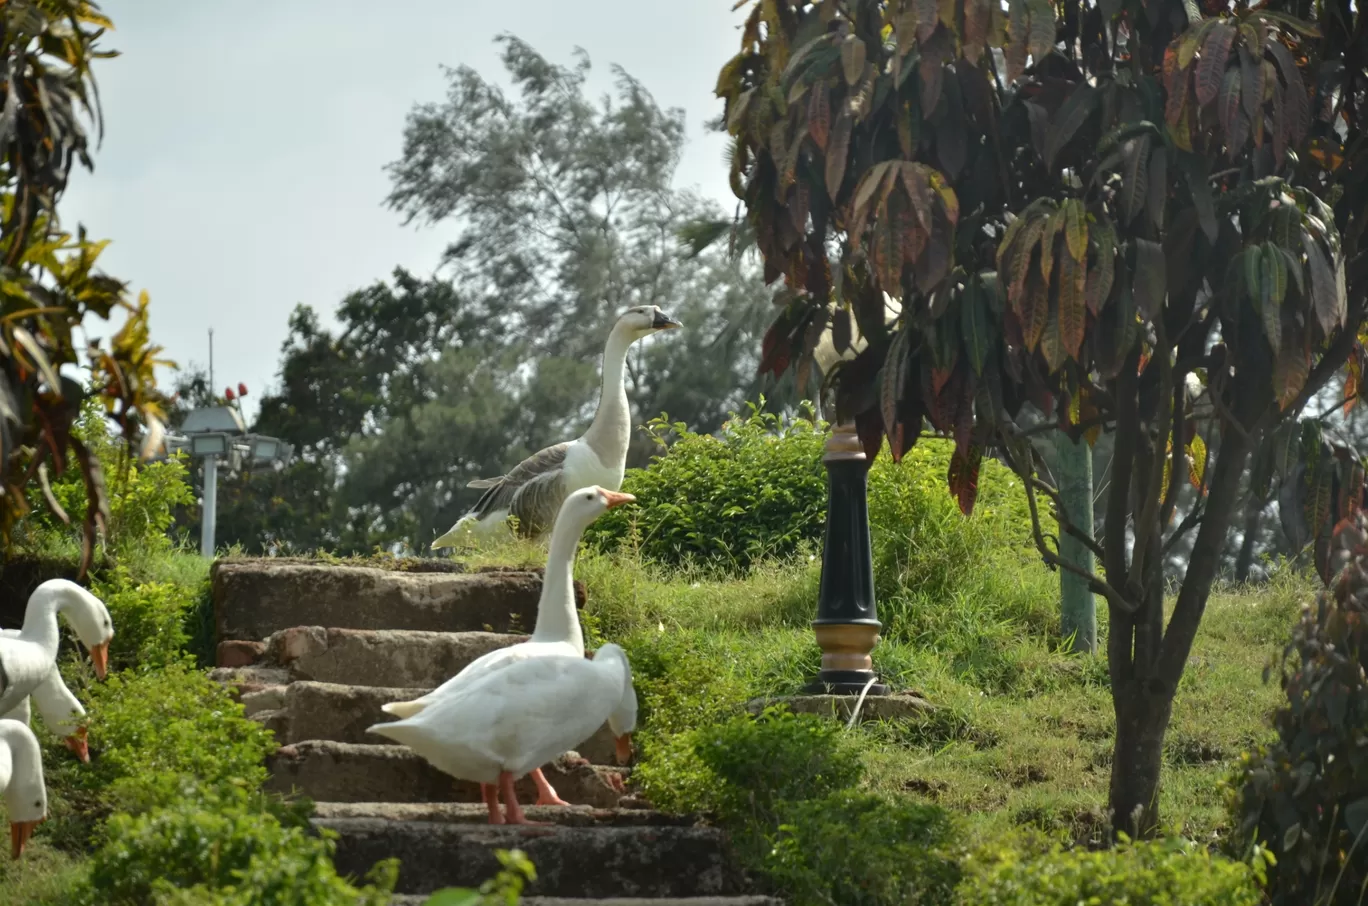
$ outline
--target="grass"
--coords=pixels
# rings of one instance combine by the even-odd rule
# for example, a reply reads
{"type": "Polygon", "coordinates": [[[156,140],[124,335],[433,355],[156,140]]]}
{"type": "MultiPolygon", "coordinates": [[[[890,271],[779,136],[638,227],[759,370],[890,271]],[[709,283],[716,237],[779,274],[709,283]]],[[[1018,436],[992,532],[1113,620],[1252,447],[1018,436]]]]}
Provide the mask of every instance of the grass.
{"type": "MultiPolygon", "coordinates": [[[[1105,657],[1067,654],[1058,643],[1057,577],[1031,561],[983,572],[946,601],[925,600],[912,589],[898,587],[879,604],[884,636],[875,653],[876,667],[897,690],[915,690],[939,707],[921,720],[861,725],[874,789],[931,800],[961,816],[970,840],[988,840],[1010,828],[1035,828],[1083,844],[1103,841],[1114,722],[1105,657]]],[[[699,570],[669,571],[646,566],[629,554],[581,554],[575,572],[590,591],[585,616],[591,645],[607,639],[624,643],[633,659],[643,697],[643,746],[693,724],[735,712],[750,697],[795,693],[815,668],[820,657],[809,626],[817,594],[820,565],[810,550],[789,562],[764,564],[740,580],[699,570]]],[[[1235,756],[1272,735],[1267,718],[1281,696],[1276,683],[1263,683],[1263,668],[1280,653],[1299,607],[1315,593],[1312,581],[1284,573],[1266,587],[1217,590],[1209,604],[1175,703],[1165,754],[1160,813],[1172,830],[1194,840],[1214,841],[1227,822],[1222,783],[1235,756]]],[[[545,555],[537,546],[510,542],[470,560],[471,564],[537,564],[545,555]]],[[[1105,613],[1098,614],[1105,638],[1105,613]]]]}

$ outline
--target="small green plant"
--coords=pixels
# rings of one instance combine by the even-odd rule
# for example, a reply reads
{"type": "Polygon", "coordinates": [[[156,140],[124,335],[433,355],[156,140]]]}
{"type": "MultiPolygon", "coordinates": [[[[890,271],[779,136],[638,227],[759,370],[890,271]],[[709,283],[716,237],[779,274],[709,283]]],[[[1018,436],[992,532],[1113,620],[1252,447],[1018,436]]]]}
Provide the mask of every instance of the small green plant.
{"type": "Polygon", "coordinates": [[[108,607],[116,631],[110,647],[110,665],[112,669],[154,670],[179,660],[188,639],[187,629],[188,617],[195,603],[194,589],[168,582],[136,582],[127,567],[120,564],[97,575],[91,589],[108,607]]]}
{"type": "Polygon", "coordinates": [[[814,421],[810,409],[792,420],[764,411],[751,402],[749,415],[732,417],[716,436],[697,434],[663,416],[651,420],[643,428],[665,452],[646,470],[631,470],[624,479],[623,490],[651,502],[651,506],[618,508],[599,518],[584,535],[589,544],[605,549],[627,540],[650,560],[674,566],[694,562],[742,572],[764,558],[781,558],[792,555],[801,543],[819,539],[824,525],[826,476],[821,463],[824,426],[814,421]]]}
{"type": "Polygon", "coordinates": [[[772,706],[756,717],[742,716],[675,735],[644,758],[632,776],[655,806],[672,811],[708,811],[716,814],[728,828],[740,859],[794,906],[818,906],[835,903],[869,906],[949,903],[958,875],[953,859],[944,852],[954,836],[946,815],[935,806],[895,801],[856,790],[865,770],[855,739],[837,722],[772,706]]]}
{"type": "Polygon", "coordinates": [[[1283,656],[1280,678],[1285,700],[1272,717],[1278,737],[1266,746],[1240,756],[1229,796],[1236,825],[1232,839],[1239,854],[1247,857],[1251,847],[1268,846],[1278,858],[1270,874],[1269,895],[1274,906],[1324,906],[1361,903],[1368,878],[1368,758],[1364,744],[1368,731],[1368,562],[1368,519],[1360,515],[1355,523],[1343,524],[1333,540],[1337,577],[1312,606],[1304,606],[1283,656]]]}
{"type": "Polygon", "coordinates": [[[989,856],[985,865],[968,865],[968,879],[960,886],[959,901],[965,906],[1062,906],[1128,904],[1171,904],[1175,906],[1256,906],[1261,902],[1255,867],[1216,856],[1189,842],[1170,838],[1094,852],[1054,848],[1041,856],[1005,846],[989,856]]]}
{"type": "Polygon", "coordinates": [[[376,886],[358,890],[338,876],[331,860],[334,844],[330,833],[317,838],[301,828],[284,826],[258,795],[230,788],[206,793],[194,800],[184,799],[138,816],[119,814],[110,819],[105,844],[92,856],[87,903],[102,906],[123,906],[212,904],[222,906],[381,906],[388,902],[396,875],[396,865],[383,863],[371,872],[376,886]]]}
{"type": "Polygon", "coordinates": [[[880,906],[886,904],[950,904],[961,873],[947,845],[954,838],[947,814],[937,807],[909,800],[895,801],[873,793],[839,790],[819,799],[787,803],[781,809],[781,824],[772,839],[772,850],[766,862],[765,873],[792,906],[824,906],[835,902],[844,906],[880,906]]]}
{"type": "Polygon", "coordinates": [[[518,906],[524,885],[537,880],[535,867],[522,850],[499,850],[494,852],[502,867],[495,877],[483,883],[477,891],[467,888],[448,888],[435,892],[424,902],[423,906],[518,906]]]}

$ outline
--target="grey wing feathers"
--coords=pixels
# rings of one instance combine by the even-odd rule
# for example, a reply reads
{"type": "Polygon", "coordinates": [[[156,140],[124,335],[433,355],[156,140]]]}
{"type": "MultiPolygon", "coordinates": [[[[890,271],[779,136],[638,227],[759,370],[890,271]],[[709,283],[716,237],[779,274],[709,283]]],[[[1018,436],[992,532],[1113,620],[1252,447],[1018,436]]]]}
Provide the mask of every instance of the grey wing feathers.
{"type": "Polygon", "coordinates": [[[533,480],[552,472],[558,473],[564,462],[567,452],[573,441],[569,441],[542,449],[528,457],[503,476],[496,479],[478,479],[469,483],[469,487],[486,488],[485,492],[469,512],[478,518],[482,518],[489,513],[500,509],[511,508],[515,497],[523,486],[533,480]]]}
{"type": "Polygon", "coordinates": [[[525,534],[538,535],[550,529],[564,500],[567,490],[564,486],[562,470],[558,468],[528,480],[515,491],[510,504],[510,513],[518,517],[520,528],[525,534]]]}

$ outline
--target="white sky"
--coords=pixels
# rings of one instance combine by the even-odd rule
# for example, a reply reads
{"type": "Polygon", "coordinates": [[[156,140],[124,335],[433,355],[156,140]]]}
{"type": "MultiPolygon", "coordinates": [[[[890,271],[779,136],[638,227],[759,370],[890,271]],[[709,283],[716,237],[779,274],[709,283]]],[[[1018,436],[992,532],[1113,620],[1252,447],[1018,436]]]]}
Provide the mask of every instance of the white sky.
{"type": "MultiPolygon", "coordinates": [[[[289,313],[298,302],[329,313],[346,293],[387,277],[396,265],[429,275],[451,231],[401,226],[399,217],[382,205],[390,185],[382,167],[400,154],[404,117],[415,103],[441,100],[445,83],[438,65],[466,65],[506,85],[493,40],[502,31],[517,34],[554,62],[567,64],[576,45],[591,54],[595,94],[610,87],[609,64],[618,63],[645,85],[663,107],[683,107],[690,135],[677,182],[701,189],[731,210],[735,202],[727,186],[721,138],[702,128],[721,108],[712,93],[718,69],[734,51],[745,10],[731,11],[732,0],[678,0],[672,3],[622,0],[483,2],[464,0],[329,0],[240,0],[218,3],[165,0],[104,0],[102,8],[118,26],[105,43],[123,55],[97,64],[107,130],[92,173],[77,172],[60,209],[66,227],[84,223],[93,237],[113,240],[101,259],[106,271],[150,293],[152,337],[180,364],[207,361],[207,328],[214,328],[215,383],[249,385],[248,413],[274,379],[289,313]]],[[[99,321],[87,326],[95,337],[111,331],[99,321]]]]}

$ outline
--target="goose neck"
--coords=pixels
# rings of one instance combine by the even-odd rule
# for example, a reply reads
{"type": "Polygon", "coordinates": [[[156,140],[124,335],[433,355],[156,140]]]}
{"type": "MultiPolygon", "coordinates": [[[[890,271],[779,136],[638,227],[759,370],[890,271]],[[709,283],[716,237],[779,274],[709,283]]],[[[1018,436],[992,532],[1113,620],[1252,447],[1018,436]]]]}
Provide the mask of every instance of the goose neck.
{"type": "Polygon", "coordinates": [[[60,640],[60,632],[57,619],[57,612],[61,609],[62,599],[57,592],[39,587],[30,598],[26,608],[25,617],[20,634],[21,640],[40,646],[47,657],[56,658],[60,640]]]}
{"type": "Polygon", "coordinates": [[[581,654],[584,648],[583,637],[575,607],[573,583],[573,563],[581,531],[553,531],[532,640],[536,642],[570,642],[581,654]]]}
{"type": "Polygon", "coordinates": [[[601,458],[611,449],[620,449],[624,458],[630,434],[630,415],[625,383],[625,370],[627,354],[634,339],[624,331],[615,328],[610,335],[605,348],[602,369],[600,398],[593,422],[584,435],[585,439],[601,458]]]}

